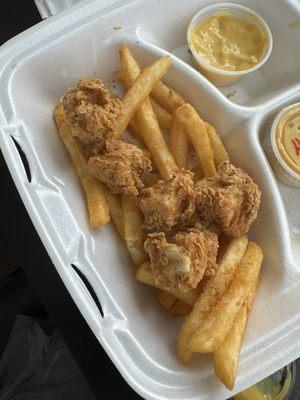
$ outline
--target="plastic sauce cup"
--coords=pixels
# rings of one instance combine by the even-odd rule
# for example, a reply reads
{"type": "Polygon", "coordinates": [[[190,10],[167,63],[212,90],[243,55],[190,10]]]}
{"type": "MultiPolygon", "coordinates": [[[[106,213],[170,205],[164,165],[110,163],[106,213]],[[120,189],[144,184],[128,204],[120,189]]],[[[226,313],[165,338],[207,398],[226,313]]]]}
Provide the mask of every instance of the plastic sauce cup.
{"type": "Polygon", "coordinates": [[[293,170],[285,161],[282,157],[277,147],[276,138],[276,129],[281,118],[285,116],[289,111],[296,108],[300,108],[300,101],[299,103],[295,103],[285,108],[277,115],[272,124],[270,130],[266,134],[264,141],[264,145],[267,155],[272,166],[275,174],[280,181],[291,186],[295,187],[300,188],[300,174],[293,170]]]}
{"type": "Polygon", "coordinates": [[[227,86],[232,84],[238,80],[242,76],[258,70],[268,59],[271,53],[273,45],[273,41],[271,32],[267,24],[263,18],[255,12],[244,6],[232,3],[218,3],[204,8],[197,13],[192,19],[189,24],[187,32],[187,40],[195,62],[200,71],[214,84],[217,86],[227,86]],[[226,11],[233,15],[243,19],[249,22],[256,22],[265,30],[268,40],[268,45],[264,57],[253,67],[245,70],[237,71],[232,71],[221,69],[211,65],[201,57],[201,56],[193,47],[190,40],[191,34],[199,23],[210,16],[221,11],[226,11]]]}

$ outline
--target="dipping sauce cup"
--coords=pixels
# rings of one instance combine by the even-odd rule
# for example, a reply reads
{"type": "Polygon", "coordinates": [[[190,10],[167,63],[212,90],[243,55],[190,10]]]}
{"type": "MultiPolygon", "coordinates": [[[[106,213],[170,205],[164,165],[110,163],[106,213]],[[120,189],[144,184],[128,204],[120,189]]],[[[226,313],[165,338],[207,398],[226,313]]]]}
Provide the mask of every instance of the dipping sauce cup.
{"type": "Polygon", "coordinates": [[[227,86],[232,84],[244,75],[248,74],[255,71],[265,63],[271,54],[273,43],[272,34],[267,24],[261,16],[247,7],[238,4],[230,3],[218,3],[202,9],[193,17],[189,24],[187,32],[187,40],[195,62],[200,71],[216,86],[227,86]],[[200,34],[197,41],[196,34],[200,34]]]}
{"type": "Polygon", "coordinates": [[[271,163],[276,176],[282,182],[292,186],[300,188],[300,103],[296,103],[285,108],[277,115],[272,124],[270,131],[266,133],[264,144],[267,155],[271,163]]]}

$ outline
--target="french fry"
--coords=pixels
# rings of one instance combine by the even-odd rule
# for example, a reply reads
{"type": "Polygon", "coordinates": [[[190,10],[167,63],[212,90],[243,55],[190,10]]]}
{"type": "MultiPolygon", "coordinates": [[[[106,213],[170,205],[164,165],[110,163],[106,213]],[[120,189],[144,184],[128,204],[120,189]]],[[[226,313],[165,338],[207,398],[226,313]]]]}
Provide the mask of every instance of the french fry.
{"type": "Polygon", "coordinates": [[[189,346],[192,351],[201,352],[213,352],[218,349],[233,325],[235,319],[242,306],[246,304],[249,294],[249,288],[256,287],[257,282],[260,272],[263,256],[261,248],[253,242],[250,242],[230,285],[230,286],[214,307],[208,314],[201,327],[196,330],[191,337],[189,346]]]}
{"type": "Polygon", "coordinates": [[[180,123],[175,115],[172,122],[171,131],[168,145],[170,150],[179,169],[186,167],[188,157],[189,143],[189,139],[186,134],[181,123],[180,123]]]}
{"type": "MultiPolygon", "coordinates": [[[[170,112],[165,109],[162,105],[151,96],[150,97],[150,101],[154,112],[161,128],[168,131],[170,130],[172,121],[172,116],[170,112]]],[[[115,71],[115,75],[117,79],[127,90],[131,87],[130,82],[126,78],[124,72],[120,71],[115,71]]]]}
{"type": "Polygon", "coordinates": [[[142,215],[140,210],[137,206],[136,201],[136,197],[134,196],[122,194],[122,204],[124,224],[124,237],[127,247],[129,253],[134,263],[138,266],[142,264],[147,258],[147,255],[144,248],[144,234],[142,226],[142,215]]]}
{"type": "Polygon", "coordinates": [[[186,103],[185,99],[177,92],[162,82],[160,81],[159,83],[155,85],[152,91],[152,94],[155,99],[159,102],[168,110],[172,113],[178,109],[178,108],[186,103]]]}
{"type": "Polygon", "coordinates": [[[205,124],[200,117],[194,108],[189,104],[185,104],[178,109],[175,114],[179,121],[183,126],[186,133],[189,137],[194,147],[200,163],[203,174],[206,177],[214,176],[217,174],[215,166],[213,156],[213,152],[210,143],[205,124]]]}
{"type": "Polygon", "coordinates": [[[109,212],[109,208],[105,198],[104,188],[103,185],[89,174],[86,168],[86,161],[78,144],[71,134],[71,128],[63,110],[63,106],[60,102],[56,107],[54,113],[54,117],[57,125],[58,131],[71,158],[73,165],[86,197],[90,226],[93,228],[97,228],[104,224],[108,223],[110,219],[109,212]]]}
{"type": "MultiPolygon", "coordinates": [[[[143,141],[151,153],[154,163],[157,167],[163,179],[170,180],[177,168],[175,162],[166,144],[155,115],[148,97],[140,106],[137,110],[135,116],[137,120],[139,128],[139,134],[142,138],[143,141]]],[[[121,62],[124,68],[124,72],[126,79],[124,80],[132,85],[139,79],[140,74],[142,74],[139,66],[133,57],[127,46],[122,46],[120,50],[120,56],[121,62]]]]}
{"type": "Polygon", "coordinates": [[[128,125],[130,120],[139,108],[144,101],[149,95],[155,85],[162,77],[167,71],[171,64],[171,60],[169,56],[165,56],[160,59],[154,63],[149,67],[145,68],[139,75],[132,86],[126,93],[122,100],[123,106],[123,111],[121,115],[117,120],[116,128],[114,133],[116,138],[119,138],[123,133],[128,125]]]}
{"type": "Polygon", "coordinates": [[[246,236],[243,236],[232,240],[219,264],[216,274],[206,282],[200,295],[192,311],[186,319],[178,335],[177,346],[178,356],[182,362],[187,363],[193,354],[189,347],[190,339],[195,331],[201,326],[205,319],[206,315],[216,303],[226,290],[228,288],[242,258],[247,248],[248,240],[246,236]]]}
{"type": "Polygon", "coordinates": [[[248,286],[249,293],[247,302],[240,311],[236,319],[232,328],[219,348],[214,354],[215,372],[218,377],[230,391],[234,386],[237,370],[239,357],[247,323],[258,288],[260,275],[258,278],[253,284],[253,286],[248,286]]]}
{"type": "Polygon", "coordinates": [[[145,182],[147,186],[152,186],[158,182],[161,179],[159,173],[155,172],[151,171],[153,172],[149,172],[145,178],[145,182]]]}
{"type": "Polygon", "coordinates": [[[119,234],[122,240],[125,240],[124,235],[124,221],[122,205],[121,196],[112,193],[107,190],[105,192],[106,198],[109,208],[110,215],[119,234]]]}
{"type": "Polygon", "coordinates": [[[150,95],[150,100],[152,107],[157,119],[161,129],[165,130],[169,132],[171,128],[172,119],[172,115],[159,103],[151,96],[150,95]]]}
{"type": "Polygon", "coordinates": [[[164,309],[169,310],[173,305],[176,301],[176,297],[175,297],[171,294],[163,290],[156,290],[157,298],[160,304],[164,309]]]}
{"type": "Polygon", "coordinates": [[[164,290],[177,298],[190,305],[194,305],[197,300],[199,296],[199,289],[193,289],[187,292],[185,292],[177,288],[165,288],[160,285],[154,280],[149,262],[144,262],[137,270],[136,274],[136,278],[139,282],[164,290]]]}
{"type": "Polygon", "coordinates": [[[176,300],[176,302],[167,310],[170,315],[174,317],[181,316],[186,316],[191,312],[192,308],[192,306],[180,300],[176,300]]]}
{"type": "Polygon", "coordinates": [[[210,124],[206,122],[205,124],[211,147],[213,152],[214,160],[216,167],[223,162],[227,160],[231,160],[222,141],[216,131],[214,127],[210,124]]]}
{"type": "Polygon", "coordinates": [[[245,303],[239,312],[232,328],[221,345],[219,349],[214,353],[215,372],[217,376],[230,391],[233,388],[235,380],[238,363],[238,360],[241,349],[244,333],[246,328],[247,320],[247,304],[245,303]]]}
{"type": "MultiPolygon", "coordinates": [[[[185,104],[186,102],[184,98],[176,91],[160,81],[158,84],[156,84],[152,90],[152,97],[159,103],[167,110],[172,113],[177,110],[177,108],[185,104]]],[[[115,75],[119,82],[121,82],[124,86],[128,87],[128,82],[124,76],[122,72],[116,70],[115,75]]]]}

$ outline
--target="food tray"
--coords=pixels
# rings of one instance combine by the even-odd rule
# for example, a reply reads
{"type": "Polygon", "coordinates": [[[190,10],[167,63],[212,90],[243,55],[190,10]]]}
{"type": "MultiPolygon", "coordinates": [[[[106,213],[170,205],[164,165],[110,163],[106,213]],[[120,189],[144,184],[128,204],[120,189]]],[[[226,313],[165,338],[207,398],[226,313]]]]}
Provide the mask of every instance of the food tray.
{"type": "Polygon", "coordinates": [[[1,132],[0,140],[1,148],[15,183],[31,218],[57,270],[81,312],[97,338],[128,383],[145,399],[208,399],[219,400],[224,399],[254,383],[300,356],[300,227],[299,190],[277,183],[262,148],[263,137],[274,114],[283,107],[300,99],[299,46],[300,25],[293,30],[289,29],[289,23],[300,19],[300,3],[292,0],[238,1],[260,13],[269,24],[274,38],[274,48],[270,59],[259,71],[243,79],[231,87],[220,90],[215,87],[183,60],[190,62],[190,56],[186,46],[186,28],[191,17],[202,7],[215,2],[196,0],[185,2],[178,0],[101,0],[81,2],[30,29],[2,46],[0,52],[1,88],[0,126],[1,132]],[[93,232],[88,225],[85,202],[68,156],[58,136],[52,115],[55,104],[68,88],[74,86],[74,78],[97,74],[114,87],[113,73],[119,66],[117,50],[124,41],[131,47],[139,62],[144,66],[164,53],[176,55],[165,81],[187,97],[205,119],[215,125],[228,148],[234,163],[246,169],[262,189],[262,204],[258,219],[252,227],[250,237],[263,247],[265,258],[260,289],[250,320],[241,356],[237,382],[233,392],[227,391],[215,377],[211,357],[198,356],[190,366],[182,366],[177,359],[175,349],[176,336],[183,320],[170,318],[157,305],[153,290],[136,282],[134,267],[111,224],[93,232]],[[78,272],[84,275],[93,288],[102,306],[103,317],[78,272]],[[27,157],[30,173],[26,173],[17,143],[27,157]]]}

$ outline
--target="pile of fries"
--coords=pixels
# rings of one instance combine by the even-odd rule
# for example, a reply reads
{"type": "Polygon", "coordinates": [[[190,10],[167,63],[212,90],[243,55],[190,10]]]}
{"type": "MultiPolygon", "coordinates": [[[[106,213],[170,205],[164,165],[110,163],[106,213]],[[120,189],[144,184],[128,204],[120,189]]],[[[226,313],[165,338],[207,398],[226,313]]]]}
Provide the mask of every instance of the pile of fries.
{"type": "MultiPolygon", "coordinates": [[[[133,261],[137,266],[136,278],[139,282],[156,287],[158,302],[173,316],[187,316],[178,335],[177,349],[180,360],[185,363],[189,361],[193,353],[213,353],[216,374],[229,390],[233,388],[237,371],[238,360],[248,319],[258,288],[263,255],[260,247],[243,236],[234,239],[222,238],[218,256],[218,268],[215,275],[203,278],[197,288],[187,292],[176,288],[165,289],[159,286],[153,277],[148,258],[144,248],[143,217],[134,196],[112,194],[97,180],[88,174],[86,166],[87,159],[79,144],[71,134],[71,126],[64,113],[62,104],[57,104],[55,111],[55,118],[60,135],[69,153],[85,194],[91,227],[96,228],[107,223],[112,219],[120,236],[124,242],[133,261]]],[[[123,113],[117,122],[116,137],[120,137],[127,128],[138,140],[144,151],[149,153],[153,164],[158,170],[147,175],[147,184],[152,185],[159,179],[169,180],[180,168],[189,168],[189,159],[191,151],[196,152],[198,164],[193,170],[197,179],[216,175],[218,165],[229,158],[227,151],[213,126],[203,121],[195,109],[181,95],[160,80],[171,65],[170,57],[163,57],[149,67],[141,69],[127,46],[121,46],[120,53],[122,70],[115,73],[116,77],[126,90],[123,100],[123,113]]]]}

